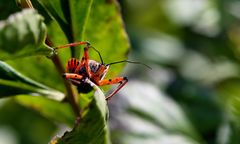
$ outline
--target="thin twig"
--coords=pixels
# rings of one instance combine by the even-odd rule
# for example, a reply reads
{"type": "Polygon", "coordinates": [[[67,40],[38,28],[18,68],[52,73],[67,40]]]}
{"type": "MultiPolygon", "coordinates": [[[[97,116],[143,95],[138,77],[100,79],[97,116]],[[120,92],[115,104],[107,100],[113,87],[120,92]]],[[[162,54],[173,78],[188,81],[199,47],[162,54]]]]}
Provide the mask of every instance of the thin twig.
{"type": "MultiPolygon", "coordinates": [[[[77,116],[80,116],[80,109],[77,103],[76,97],[77,99],[77,93],[75,92],[74,91],[73,87],[65,80],[64,79],[64,84],[66,88],[67,92],[68,100],[74,111],[77,116]]],[[[59,55],[54,55],[51,59],[60,75],[61,75],[65,72],[63,67],[58,56],[59,55]]],[[[48,46],[53,47],[53,45],[49,38],[47,37],[45,41],[45,42],[48,46]]]]}
{"type": "MultiPolygon", "coordinates": [[[[78,94],[74,91],[73,87],[65,80],[64,79],[64,84],[66,88],[67,92],[67,95],[68,101],[70,104],[73,110],[77,117],[81,117],[81,111],[79,107],[77,102],[77,98],[78,94]]],[[[51,59],[60,75],[61,75],[65,72],[63,67],[58,56],[59,55],[54,55],[51,59]]],[[[30,0],[24,0],[26,1],[21,0],[17,0],[17,3],[19,7],[24,8],[34,8],[30,0]]],[[[48,46],[53,47],[53,44],[48,37],[47,35],[45,42],[48,46]]]]}

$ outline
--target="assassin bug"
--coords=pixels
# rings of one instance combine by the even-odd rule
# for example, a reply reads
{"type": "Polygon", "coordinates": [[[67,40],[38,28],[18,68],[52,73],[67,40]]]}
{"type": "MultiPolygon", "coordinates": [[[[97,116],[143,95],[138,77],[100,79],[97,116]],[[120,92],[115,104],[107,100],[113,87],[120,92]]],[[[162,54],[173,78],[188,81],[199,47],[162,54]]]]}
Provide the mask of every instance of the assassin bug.
{"type": "Polygon", "coordinates": [[[114,62],[105,65],[99,51],[93,47],[91,46],[89,42],[74,42],[76,43],[71,43],[66,45],[55,47],[54,49],[66,48],[67,47],[81,45],[85,45],[84,49],[84,53],[82,58],[81,61],[75,58],[70,58],[67,63],[67,72],[63,74],[63,77],[67,80],[71,82],[72,84],[76,85],[79,92],[86,93],[90,92],[93,88],[94,85],[100,86],[116,84],[119,84],[117,88],[105,98],[108,100],[112,98],[128,81],[127,77],[117,77],[110,79],[104,79],[104,78],[108,71],[110,65],[125,62],[140,64],[143,64],[139,62],[134,62],[126,60],[114,62]],[[90,60],[89,57],[89,49],[92,49],[96,51],[100,57],[101,63],[98,62],[94,60],[90,60]]]}

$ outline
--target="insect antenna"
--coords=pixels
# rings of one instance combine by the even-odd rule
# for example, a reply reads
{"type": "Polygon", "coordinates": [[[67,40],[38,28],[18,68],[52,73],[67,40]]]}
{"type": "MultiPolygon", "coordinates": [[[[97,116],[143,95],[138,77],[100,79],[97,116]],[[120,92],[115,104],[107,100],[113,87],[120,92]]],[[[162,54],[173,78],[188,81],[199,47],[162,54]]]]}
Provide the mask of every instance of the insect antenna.
{"type": "Polygon", "coordinates": [[[81,41],[83,42],[77,42],[64,45],[55,47],[53,48],[55,52],[57,49],[67,48],[68,47],[80,45],[88,45],[85,47],[91,48],[97,52],[100,58],[102,65],[103,63],[104,65],[103,60],[100,53],[97,49],[92,46],[91,46],[89,42],[81,41]]]}
{"type": "Polygon", "coordinates": [[[122,61],[113,62],[105,65],[108,65],[106,66],[111,65],[125,62],[130,63],[136,64],[140,64],[150,69],[153,69],[151,67],[143,63],[139,62],[126,60],[122,60],[122,61]]]}
{"type": "Polygon", "coordinates": [[[90,46],[91,48],[97,52],[100,58],[101,62],[101,64],[104,64],[103,60],[100,53],[97,49],[92,46],[90,46]]]}

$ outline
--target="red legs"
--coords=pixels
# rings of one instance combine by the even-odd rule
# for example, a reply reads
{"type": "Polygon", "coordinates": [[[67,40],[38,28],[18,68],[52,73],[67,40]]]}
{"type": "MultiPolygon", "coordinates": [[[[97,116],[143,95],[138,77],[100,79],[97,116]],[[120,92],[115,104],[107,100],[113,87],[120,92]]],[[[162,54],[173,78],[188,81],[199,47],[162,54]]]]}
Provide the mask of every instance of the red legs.
{"type": "Polygon", "coordinates": [[[116,77],[118,78],[111,79],[107,79],[101,80],[97,83],[99,86],[108,85],[120,83],[118,87],[115,89],[117,90],[115,90],[106,97],[106,100],[110,100],[124,85],[128,82],[128,79],[125,77],[116,77]]]}
{"type": "Polygon", "coordinates": [[[89,56],[88,49],[91,47],[87,45],[88,46],[84,47],[84,55],[81,60],[80,65],[78,65],[78,67],[76,69],[75,73],[78,73],[80,69],[80,68],[84,66],[86,70],[86,72],[90,78],[91,76],[91,72],[88,62],[89,64],[89,56]]]}
{"type": "Polygon", "coordinates": [[[83,57],[85,61],[84,62],[87,74],[90,76],[88,77],[91,77],[91,73],[89,72],[91,72],[88,62],[89,64],[89,55],[88,50],[90,47],[91,46],[87,46],[85,47],[84,48],[84,56],[83,57]]]}
{"type": "Polygon", "coordinates": [[[84,77],[78,74],[70,73],[64,73],[63,76],[65,79],[70,81],[76,84],[80,84],[81,82],[77,80],[80,80],[84,77]]]}
{"type": "MultiPolygon", "coordinates": [[[[119,86],[115,89],[117,90],[115,90],[106,97],[106,100],[110,100],[124,85],[128,82],[128,79],[125,77],[119,77],[112,79],[108,79],[100,80],[97,84],[98,86],[102,86],[107,85],[115,84],[119,83],[119,86]]],[[[83,78],[82,76],[78,74],[68,73],[64,73],[63,77],[68,80],[76,84],[80,84],[81,82],[77,80],[81,80],[83,78]]],[[[95,86],[95,84],[88,79],[86,79],[86,83],[87,81],[91,86],[95,86]]]]}
{"type": "Polygon", "coordinates": [[[89,42],[84,42],[85,41],[81,42],[77,42],[64,45],[56,47],[54,48],[57,49],[64,48],[74,46],[82,45],[86,45],[84,48],[84,55],[81,60],[80,65],[77,66],[79,67],[77,67],[75,72],[78,73],[78,72],[83,65],[85,65],[86,71],[89,76],[90,77],[91,77],[90,68],[88,64],[89,60],[89,56],[88,49],[91,47],[89,42]]]}
{"type": "Polygon", "coordinates": [[[68,44],[55,47],[55,49],[65,48],[68,47],[82,45],[90,45],[90,43],[88,42],[83,42],[85,41],[81,42],[77,42],[71,43],[68,44]]]}
{"type": "MultiPolygon", "coordinates": [[[[100,86],[107,85],[120,83],[116,90],[114,90],[111,94],[106,97],[106,100],[110,100],[112,96],[113,97],[128,81],[126,77],[116,77],[118,78],[110,79],[101,80],[96,84],[100,86]]],[[[79,84],[82,83],[78,80],[80,80],[84,77],[78,74],[70,73],[64,73],[63,76],[66,80],[73,82],[72,83],[79,84]]],[[[87,79],[84,81],[88,83],[93,87],[96,86],[91,80],[87,79]]]]}
{"type": "Polygon", "coordinates": [[[120,83],[120,84],[115,91],[114,91],[106,97],[106,100],[110,100],[123,86],[129,81],[127,80],[126,80],[122,83],[120,83]]]}
{"type": "MultiPolygon", "coordinates": [[[[115,89],[117,90],[115,90],[106,97],[106,100],[110,100],[124,85],[128,82],[128,79],[125,77],[117,77],[113,79],[107,79],[101,80],[97,82],[97,85],[100,86],[115,84],[119,83],[119,86],[115,89]]],[[[66,79],[76,84],[80,84],[82,82],[78,81],[80,80],[84,77],[78,74],[72,73],[65,73],[64,72],[63,77],[66,79]]],[[[88,79],[88,82],[86,79],[86,83],[87,81],[91,86],[95,86],[95,84],[88,79]]]]}
{"type": "MultiPolygon", "coordinates": [[[[90,46],[90,43],[86,42],[74,42],[76,43],[71,43],[66,45],[60,46],[54,48],[55,50],[57,49],[64,48],[72,46],[82,45],[86,45],[84,48],[84,55],[81,60],[80,64],[74,64],[72,63],[76,61],[75,60],[71,60],[70,64],[68,64],[68,66],[71,72],[74,70],[71,70],[75,68],[75,73],[66,73],[62,76],[66,79],[76,84],[80,84],[83,77],[82,75],[77,74],[81,68],[81,67],[85,67],[86,71],[86,72],[90,78],[92,77],[91,72],[91,70],[88,63],[89,63],[89,55],[88,50],[89,48],[93,48],[99,55],[102,63],[103,65],[103,62],[100,53],[95,48],[90,46]]],[[[97,82],[98,87],[99,86],[115,84],[119,83],[118,87],[111,93],[106,97],[106,100],[110,100],[128,81],[129,80],[125,77],[117,77],[117,78],[105,80],[101,80],[97,82]]],[[[88,79],[85,79],[86,82],[93,86],[95,86],[95,84],[88,79]]]]}
{"type": "Polygon", "coordinates": [[[64,78],[69,79],[75,79],[79,80],[83,78],[81,75],[73,73],[64,73],[63,76],[64,78]]]}

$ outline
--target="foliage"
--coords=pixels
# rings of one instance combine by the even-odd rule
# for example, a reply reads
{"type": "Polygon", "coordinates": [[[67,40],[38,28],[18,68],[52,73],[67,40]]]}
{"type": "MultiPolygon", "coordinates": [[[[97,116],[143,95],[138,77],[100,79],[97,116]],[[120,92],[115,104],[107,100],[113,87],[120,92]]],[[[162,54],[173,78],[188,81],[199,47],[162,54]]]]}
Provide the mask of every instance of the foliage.
{"type": "MultiPolygon", "coordinates": [[[[77,94],[75,88],[61,78],[62,73],[65,71],[62,65],[71,57],[79,58],[82,51],[82,47],[65,49],[57,51],[54,50],[53,46],[79,41],[88,41],[101,52],[104,62],[108,62],[126,59],[126,53],[129,46],[127,37],[123,28],[121,18],[118,11],[119,7],[115,1],[107,2],[103,0],[98,1],[92,0],[74,0],[70,1],[60,0],[49,1],[41,0],[17,0],[15,6],[15,13],[9,10],[15,5],[8,4],[2,5],[2,3],[13,3],[0,0],[0,6],[7,6],[3,8],[4,14],[0,23],[0,98],[11,98],[16,102],[39,113],[53,122],[61,123],[75,128],[71,131],[65,133],[63,137],[53,139],[52,143],[59,141],[56,143],[78,143],[94,141],[98,143],[110,143],[107,124],[108,112],[104,95],[98,87],[94,88],[97,93],[81,94],[77,94]],[[113,50],[117,52],[117,55],[112,55],[113,50]],[[95,27],[96,23],[98,23],[98,27],[95,27]],[[118,47],[117,50],[112,48],[118,47]]],[[[119,65],[108,73],[108,77],[113,77],[121,72],[123,65],[119,65]]],[[[90,51],[90,55],[91,59],[98,60],[98,56],[90,51]]],[[[42,143],[37,138],[34,143],[42,143]]],[[[18,116],[22,116],[20,112],[18,116]]],[[[50,134],[47,139],[50,139],[50,134]]]]}
{"type": "MultiPolygon", "coordinates": [[[[11,133],[10,127],[1,127],[1,123],[11,125],[21,136],[21,143],[45,143],[53,136],[51,143],[110,143],[109,134],[113,143],[120,144],[131,144],[140,143],[149,144],[156,143],[167,144],[171,143],[184,144],[240,144],[240,129],[239,72],[239,41],[240,37],[239,30],[239,0],[210,1],[206,0],[197,1],[187,0],[120,0],[121,11],[114,0],[54,0],[50,1],[42,0],[32,0],[33,7],[38,11],[26,11],[13,6],[13,2],[0,3],[1,12],[0,18],[3,23],[0,27],[15,29],[10,35],[0,28],[1,41],[14,39],[20,45],[9,42],[0,48],[1,54],[0,73],[0,96],[3,101],[8,98],[0,107],[0,115],[4,117],[0,122],[0,138],[2,129],[7,129],[11,133]],[[129,45],[127,37],[123,27],[120,12],[122,12],[127,31],[131,42],[132,48],[128,59],[148,63],[153,69],[148,70],[138,65],[127,65],[124,73],[129,79],[127,85],[108,103],[110,120],[108,121],[108,109],[101,92],[95,87],[97,94],[91,93],[77,95],[76,101],[82,110],[82,119],[76,118],[76,108],[68,92],[76,92],[64,82],[59,74],[63,72],[62,66],[58,65],[64,63],[71,57],[81,58],[82,47],[59,50],[55,57],[52,47],[75,41],[90,41],[92,45],[100,51],[105,63],[126,59],[129,45]],[[39,27],[37,31],[30,30],[22,32],[18,25],[25,26],[39,27]],[[34,135],[28,133],[36,128],[45,132],[34,135]],[[56,123],[65,124],[71,130],[61,130],[62,125],[56,127],[56,123]],[[27,123],[25,118],[34,120],[32,125],[27,123]],[[13,17],[17,15],[28,15],[30,18],[22,17],[13,17]],[[24,108],[29,108],[39,113],[29,112],[24,108]],[[55,130],[62,131],[62,133],[52,134],[55,130]],[[46,34],[49,41],[45,43],[40,43],[46,39],[46,34]],[[34,20],[33,26],[29,18],[34,20]],[[19,33],[21,37],[14,38],[19,33]],[[26,38],[26,43],[20,40],[26,38]],[[108,122],[111,124],[108,131],[108,122]],[[16,124],[15,119],[20,123],[16,124]]],[[[114,65],[110,70],[108,77],[114,77],[122,71],[123,65],[114,65]]],[[[100,57],[94,52],[90,52],[91,58],[98,61],[100,57]]],[[[21,3],[21,7],[29,7],[28,3],[21,3]]],[[[102,88],[107,92],[108,88],[102,88]]]]}
{"type": "Polygon", "coordinates": [[[134,0],[128,1],[120,1],[123,8],[123,15],[133,48],[131,58],[148,62],[153,66],[153,71],[147,71],[141,68],[134,66],[129,66],[127,74],[131,76],[129,79],[136,79],[132,82],[129,82],[127,87],[123,90],[119,99],[113,101],[110,107],[110,114],[112,109],[114,114],[110,120],[112,128],[112,133],[114,142],[122,144],[135,143],[143,143],[147,144],[158,143],[173,143],[184,144],[188,143],[231,144],[235,144],[239,143],[239,56],[239,0],[209,1],[205,0],[201,1],[181,0],[156,0],[142,1],[134,0]]]}

